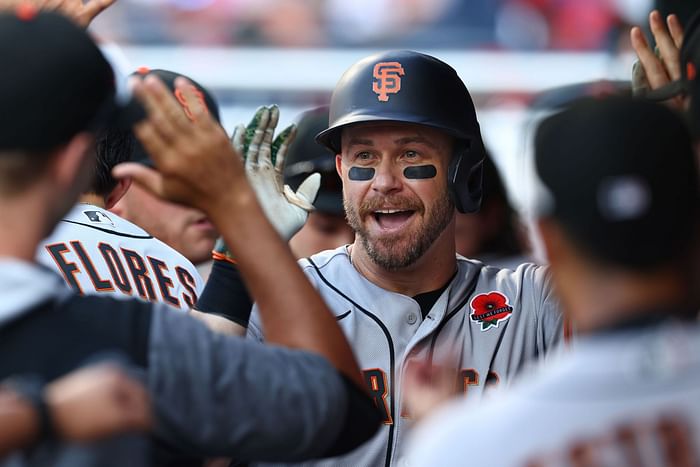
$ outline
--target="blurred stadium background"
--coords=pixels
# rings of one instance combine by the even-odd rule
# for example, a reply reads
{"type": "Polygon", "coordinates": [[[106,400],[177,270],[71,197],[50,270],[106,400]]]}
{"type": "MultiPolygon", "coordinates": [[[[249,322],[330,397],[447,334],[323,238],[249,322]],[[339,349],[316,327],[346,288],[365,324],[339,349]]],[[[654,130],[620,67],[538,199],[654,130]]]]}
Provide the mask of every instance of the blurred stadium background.
{"type": "Polygon", "coordinates": [[[594,86],[609,86],[630,78],[633,56],[628,36],[630,25],[646,25],[648,13],[655,7],[686,17],[696,6],[696,1],[612,0],[121,0],[93,24],[92,30],[118,58],[125,73],[142,66],[168,69],[189,75],[208,88],[219,98],[224,126],[230,132],[235,124],[247,122],[258,105],[276,103],[281,107],[282,126],[291,122],[304,110],[327,102],[337,79],[354,61],[375,51],[392,48],[408,48],[435,55],[454,66],[474,96],[486,143],[506,180],[514,205],[523,208],[528,167],[525,157],[528,122],[532,122],[532,103],[549,103],[582,91],[575,83],[605,81],[594,86]],[[559,87],[558,92],[541,93],[559,87]]]}

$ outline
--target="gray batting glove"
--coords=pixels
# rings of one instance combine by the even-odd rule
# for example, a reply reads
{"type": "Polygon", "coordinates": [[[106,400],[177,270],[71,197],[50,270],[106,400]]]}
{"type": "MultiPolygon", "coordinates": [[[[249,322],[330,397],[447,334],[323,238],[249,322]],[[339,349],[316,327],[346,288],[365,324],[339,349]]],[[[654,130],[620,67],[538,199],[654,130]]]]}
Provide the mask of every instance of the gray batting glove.
{"type": "MultiPolygon", "coordinates": [[[[303,226],[308,217],[308,213],[314,209],[313,204],[320,187],[321,177],[319,173],[310,174],[300,185],[296,192],[284,183],[283,170],[286,154],[296,135],[296,126],[292,125],[286,128],[273,140],[274,134],[279,118],[279,107],[273,106],[259,108],[248,126],[237,125],[231,138],[231,142],[235,150],[244,157],[246,174],[268,219],[285,241],[289,241],[303,226]]],[[[222,254],[231,259],[230,253],[220,238],[215,248],[215,258],[222,254]]]]}

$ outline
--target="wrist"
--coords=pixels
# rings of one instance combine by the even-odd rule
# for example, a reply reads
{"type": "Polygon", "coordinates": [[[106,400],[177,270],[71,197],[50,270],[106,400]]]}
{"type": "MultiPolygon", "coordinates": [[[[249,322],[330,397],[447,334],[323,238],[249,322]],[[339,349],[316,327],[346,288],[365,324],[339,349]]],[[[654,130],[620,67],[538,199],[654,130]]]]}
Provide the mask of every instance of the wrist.
{"type": "Polygon", "coordinates": [[[221,226],[225,225],[235,219],[237,223],[240,217],[245,218],[246,214],[256,206],[256,195],[246,180],[233,182],[229,188],[219,193],[208,207],[207,214],[211,220],[221,232],[221,226]]]}
{"type": "Polygon", "coordinates": [[[2,384],[14,392],[33,409],[34,416],[36,421],[36,438],[40,440],[51,438],[55,435],[55,428],[52,414],[44,396],[44,391],[45,387],[42,381],[38,377],[26,376],[22,377],[13,377],[2,384]]]}

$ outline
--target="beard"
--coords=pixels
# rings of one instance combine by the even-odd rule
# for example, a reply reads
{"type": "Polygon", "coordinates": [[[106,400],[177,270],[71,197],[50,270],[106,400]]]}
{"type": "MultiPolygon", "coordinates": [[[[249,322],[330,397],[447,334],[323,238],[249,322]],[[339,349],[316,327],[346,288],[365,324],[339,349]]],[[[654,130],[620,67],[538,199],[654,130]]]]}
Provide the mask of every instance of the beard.
{"type": "Polygon", "coordinates": [[[447,190],[443,190],[439,195],[429,214],[425,216],[426,209],[423,203],[417,198],[398,196],[379,197],[366,200],[358,207],[352,206],[345,196],[343,202],[348,223],[354,231],[358,239],[372,261],[379,266],[389,271],[396,271],[410,266],[420,259],[450,223],[454,215],[454,203],[447,190]],[[362,220],[388,204],[394,206],[399,206],[403,209],[416,211],[414,215],[419,217],[418,226],[396,234],[379,237],[372,237],[362,220]]]}

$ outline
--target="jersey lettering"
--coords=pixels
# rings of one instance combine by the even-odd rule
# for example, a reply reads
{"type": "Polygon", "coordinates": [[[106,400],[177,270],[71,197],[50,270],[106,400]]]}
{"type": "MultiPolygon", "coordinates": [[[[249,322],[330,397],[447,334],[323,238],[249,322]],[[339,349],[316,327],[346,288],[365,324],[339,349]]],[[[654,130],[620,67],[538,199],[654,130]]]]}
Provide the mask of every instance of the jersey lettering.
{"type": "Polygon", "coordinates": [[[700,456],[693,444],[693,432],[683,418],[674,416],[663,416],[652,422],[623,424],[600,437],[575,441],[562,450],[538,456],[524,464],[528,467],[548,467],[562,464],[589,467],[602,467],[609,464],[605,460],[613,458],[620,460],[616,465],[623,467],[642,467],[656,465],[662,465],[668,467],[692,467],[700,456]]]}
{"type": "Polygon", "coordinates": [[[82,245],[79,241],[71,241],[70,243],[78,256],[94,286],[95,290],[99,292],[104,292],[113,291],[114,288],[111,282],[100,277],[94,265],[82,245]]]}
{"type": "Polygon", "coordinates": [[[64,256],[70,250],[65,243],[56,243],[45,246],[46,248],[57,265],[63,276],[66,281],[73,290],[82,295],[83,293],[79,283],[76,278],[75,275],[80,272],[78,266],[73,262],[68,261],[64,256]]]}
{"type": "Polygon", "coordinates": [[[138,253],[132,250],[121,248],[122,252],[124,256],[133,279],[136,286],[136,290],[143,299],[154,301],[156,300],[153,284],[144,260],[138,253]]]}
{"type": "Polygon", "coordinates": [[[163,299],[167,302],[176,307],[180,307],[180,301],[170,293],[170,289],[173,288],[173,281],[163,272],[167,270],[167,265],[162,261],[152,257],[148,256],[148,258],[160,289],[163,299]]]}
{"type": "Polygon", "coordinates": [[[388,392],[388,388],[386,378],[386,374],[380,369],[363,370],[363,376],[369,392],[376,406],[380,411],[385,425],[391,425],[393,422],[386,399],[388,392]]]}
{"type": "MultiPolygon", "coordinates": [[[[169,274],[169,268],[165,262],[155,257],[147,256],[148,263],[138,252],[121,247],[122,256],[110,245],[103,242],[99,243],[97,247],[109,271],[110,278],[102,277],[86,249],[80,241],[75,240],[68,243],[54,243],[45,247],[56,264],[70,287],[79,293],[84,294],[77,276],[82,273],[88,274],[96,292],[113,292],[116,288],[124,294],[131,295],[135,283],[137,293],[144,299],[153,301],[157,300],[151,272],[154,277],[164,302],[180,308],[180,300],[172,294],[171,290],[176,286],[169,274]],[[82,267],[78,266],[78,261],[69,259],[73,253],[82,267]]],[[[176,270],[180,284],[188,291],[182,295],[184,299],[191,308],[197,300],[195,278],[184,268],[178,267],[176,270]]]]}
{"type": "Polygon", "coordinates": [[[471,369],[461,369],[459,377],[462,382],[462,389],[465,395],[469,394],[468,393],[469,386],[478,386],[479,382],[479,373],[475,369],[469,368],[471,369]]]}
{"type": "Polygon", "coordinates": [[[132,295],[132,286],[129,280],[124,266],[118,253],[111,245],[100,242],[98,247],[110,272],[112,278],[121,292],[128,295],[132,295]]]}
{"type": "Polygon", "coordinates": [[[189,307],[193,308],[197,300],[197,296],[195,288],[195,280],[193,276],[187,270],[179,266],[175,268],[178,279],[188,293],[183,293],[182,298],[189,307]]]}

